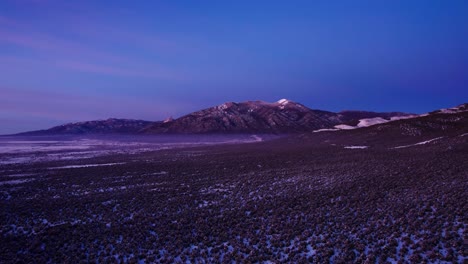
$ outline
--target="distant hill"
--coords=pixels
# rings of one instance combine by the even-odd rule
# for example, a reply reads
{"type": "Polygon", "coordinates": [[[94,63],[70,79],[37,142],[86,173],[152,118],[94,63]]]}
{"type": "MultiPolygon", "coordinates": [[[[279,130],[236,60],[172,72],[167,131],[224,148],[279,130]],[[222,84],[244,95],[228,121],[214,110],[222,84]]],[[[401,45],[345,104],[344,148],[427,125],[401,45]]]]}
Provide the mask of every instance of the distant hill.
{"type": "Polygon", "coordinates": [[[390,119],[393,117],[400,116],[404,116],[413,115],[411,114],[400,112],[381,112],[359,111],[352,111],[348,110],[346,111],[342,111],[338,113],[340,119],[342,124],[355,125],[357,125],[361,119],[376,118],[390,119]]]}
{"type": "Polygon", "coordinates": [[[446,141],[454,142],[468,140],[468,104],[463,104],[456,107],[433,111],[429,113],[402,119],[397,118],[391,121],[386,122],[365,127],[356,127],[352,129],[334,130],[323,131],[301,135],[317,143],[326,141],[327,144],[344,145],[352,145],[376,147],[391,147],[396,148],[415,147],[428,144],[441,143],[446,141]]]}
{"type": "Polygon", "coordinates": [[[73,135],[96,134],[131,134],[136,133],[151,124],[154,124],[155,122],[139,120],[127,119],[119,119],[109,118],[111,119],[103,120],[87,121],[83,122],[71,123],[66,124],[50,128],[50,129],[26,132],[17,134],[18,135],[26,136],[53,135],[73,135]]]}

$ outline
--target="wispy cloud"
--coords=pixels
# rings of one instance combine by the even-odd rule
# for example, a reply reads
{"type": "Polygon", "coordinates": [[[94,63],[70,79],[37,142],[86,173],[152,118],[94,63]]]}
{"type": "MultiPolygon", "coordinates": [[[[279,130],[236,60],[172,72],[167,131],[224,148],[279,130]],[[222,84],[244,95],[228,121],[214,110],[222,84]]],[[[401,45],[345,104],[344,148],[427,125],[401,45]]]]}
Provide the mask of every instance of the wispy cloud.
{"type": "MultiPolygon", "coordinates": [[[[188,78],[187,74],[184,74],[154,63],[146,61],[105,52],[97,51],[82,45],[43,34],[21,34],[4,30],[0,30],[0,43],[7,43],[35,51],[39,57],[45,58],[44,61],[54,61],[53,66],[76,71],[128,77],[137,77],[161,79],[174,80],[182,81],[188,78]]],[[[10,60],[14,59],[14,56],[10,55],[10,60]]],[[[18,56],[18,60],[23,59],[18,56]]]]}
{"type": "Polygon", "coordinates": [[[75,61],[59,61],[56,65],[60,67],[86,72],[93,73],[121,76],[128,77],[134,77],[155,78],[159,79],[180,80],[184,80],[186,76],[164,69],[158,68],[154,66],[147,69],[133,69],[102,65],[91,63],[75,61]]]}
{"type": "MultiPolygon", "coordinates": [[[[95,95],[93,96],[86,96],[74,93],[57,92],[49,91],[46,89],[27,89],[21,88],[0,86],[0,112],[11,115],[54,120],[59,120],[67,122],[72,121],[81,121],[114,117],[156,120],[160,120],[170,115],[174,115],[183,109],[189,107],[179,102],[170,102],[166,100],[159,100],[155,98],[151,100],[136,100],[128,97],[95,95]]],[[[70,90],[63,87],[63,91],[70,90]]]]}
{"type": "Polygon", "coordinates": [[[0,26],[18,26],[19,24],[18,22],[5,16],[0,15],[0,26]]]}
{"type": "MultiPolygon", "coordinates": [[[[140,52],[141,47],[146,47],[163,55],[169,53],[180,51],[181,46],[167,39],[152,35],[135,33],[130,30],[116,30],[116,25],[108,25],[108,21],[96,21],[96,13],[91,10],[91,19],[88,11],[88,5],[79,3],[54,3],[47,1],[35,8],[54,11],[52,18],[60,20],[67,28],[66,36],[50,28],[40,28],[33,23],[22,21],[19,17],[11,18],[7,15],[0,14],[0,44],[9,45],[32,52],[30,58],[47,66],[56,67],[70,71],[119,76],[124,77],[136,77],[179,81],[189,79],[188,74],[175,65],[169,65],[164,62],[155,61],[155,57],[140,52]],[[123,51],[119,49],[122,45],[128,47],[123,51]]],[[[20,53],[9,54],[9,60],[14,60],[17,55],[16,66],[25,57],[20,53]]],[[[12,1],[13,5],[20,5],[12,1]]]]}
{"type": "Polygon", "coordinates": [[[114,42],[123,45],[137,49],[143,49],[154,54],[167,55],[184,53],[186,54],[194,51],[193,45],[188,45],[187,43],[181,44],[180,41],[171,40],[169,37],[146,32],[140,32],[122,27],[117,27],[94,21],[83,20],[83,17],[76,17],[75,21],[72,21],[70,26],[74,31],[76,33],[82,36],[108,43],[114,42]]]}
{"type": "Polygon", "coordinates": [[[7,43],[18,46],[31,49],[38,52],[60,55],[66,57],[90,57],[111,62],[119,62],[126,60],[120,56],[98,51],[91,49],[72,41],[68,41],[45,34],[33,33],[19,33],[0,29],[0,42],[7,43]]]}

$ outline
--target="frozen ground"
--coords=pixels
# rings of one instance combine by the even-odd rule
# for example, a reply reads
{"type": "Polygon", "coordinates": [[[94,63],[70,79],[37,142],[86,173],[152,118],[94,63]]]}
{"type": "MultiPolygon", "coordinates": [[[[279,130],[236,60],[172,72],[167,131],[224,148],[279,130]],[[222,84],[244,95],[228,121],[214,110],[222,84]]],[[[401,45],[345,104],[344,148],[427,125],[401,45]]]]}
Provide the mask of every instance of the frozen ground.
{"type": "Polygon", "coordinates": [[[11,164],[41,162],[59,160],[70,160],[90,158],[108,155],[121,154],[133,154],[152,151],[182,147],[198,146],[222,144],[235,144],[257,142],[264,140],[264,138],[271,138],[271,136],[253,135],[238,135],[234,136],[193,136],[165,137],[152,136],[92,137],[88,138],[72,137],[0,137],[0,164],[11,164]]]}
{"type": "MultiPolygon", "coordinates": [[[[468,195],[466,137],[459,136],[449,139],[419,141],[419,146],[394,149],[368,144],[337,144],[320,140],[322,133],[314,133],[317,141],[287,139],[246,144],[232,144],[136,152],[132,154],[101,155],[88,159],[59,160],[55,159],[32,163],[0,164],[0,263],[226,263],[297,263],[465,263],[468,259],[464,244],[467,238],[468,217],[465,202],[468,195]]],[[[135,151],[161,142],[139,142],[128,140],[123,143],[107,142],[107,146],[136,146],[135,151]]],[[[91,143],[89,149],[55,152],[56,156],[85,151],[97,151],[91,143]]],[[[57,142],[42,142],[37,144],[53,144],[57,142]]],[[[37,155],[52,154],[46,151],[37,155]]]]}

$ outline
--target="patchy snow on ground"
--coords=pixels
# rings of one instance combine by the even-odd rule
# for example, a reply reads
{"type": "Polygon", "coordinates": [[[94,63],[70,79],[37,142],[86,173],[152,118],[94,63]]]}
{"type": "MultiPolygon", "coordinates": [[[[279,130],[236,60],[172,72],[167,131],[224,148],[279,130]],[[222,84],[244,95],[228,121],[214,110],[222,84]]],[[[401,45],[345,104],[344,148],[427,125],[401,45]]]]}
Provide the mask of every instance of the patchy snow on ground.
{"type": "Polygon", "coordinates": [[[72,165],[57,167],[52,167],[48,169],[61,169],[78,168],[94,167],[105,166],[109,166],[125,164],[126,163],[122,162],[120,163],[115,163],[97,164],[90,164],[76,165],[72,165]]]}
{"type": "Polygon", "coordinates": [[[82,139],[78,140],[51,141],[39,140],[0,140],[0,153],[13,153],[17,154],[22,153],[31,153],[61,151],[80,151],[89,149],[99,145],[99,146],[106,145],[106,141],[90,139],[82,139]]]}
{"type": "Polygon", "coordinates": [[[370,146],[346,146],[343,148],[348,149],[366,149],[370,146]]]}
{"type": "Polygon", "coordinates": [[[135,140],[115,139],[78,139],[58,141],[34,140],[34,138],[29,141],[6,138],[7,139],[0,139],[0,165],[43,162],[47,161],[83,159],[118,154],[135,154],[174,148],[215,145],[220,144],[238,144],[260,142],[267,139],[260,135],[249,135],[251,136],[233,137],[228,137],[212,140],[203,137],[201,141],[196,138],[184,138],[181,140],[170,139],[166,141],[153,137],[143,138],[136,138],[135,140]]]}
{"type": "Polygon", "coordinates": [[[20,174],[16,174],[6,175],[9,177],[28,177],[38,175],[35,173],[18,173],[20,174]]]}
{"type": "Polygon", "coordinates": [[[12,185],[19,184],[35,180],[33,179],[17,179],[19,180],[14,180],[0,181],[0,186],[5,185],[12,185]]]}
{"type": "Polygon", "coordinates": [[[10,158],[0,159],[0,165],[16,164],[19,163],[27,163],[31,161],[31,157],[8,157],[10,158]]]}
{"type": "Polygon", "coordinates": [[[444,137],[440,137],[432,139],[425,141],[420,142],[413,144],[407,145],[394,147],[393,149],[397,149],[410,147],[413,146],[424,145],[443,138],[444,137]]]}
{"type": "Polygon", "coordinates": [[[253,135],[251,136],[254,140],[254,142],[259,142],[263,141],[263,139],[257,135],[253,135]]]}

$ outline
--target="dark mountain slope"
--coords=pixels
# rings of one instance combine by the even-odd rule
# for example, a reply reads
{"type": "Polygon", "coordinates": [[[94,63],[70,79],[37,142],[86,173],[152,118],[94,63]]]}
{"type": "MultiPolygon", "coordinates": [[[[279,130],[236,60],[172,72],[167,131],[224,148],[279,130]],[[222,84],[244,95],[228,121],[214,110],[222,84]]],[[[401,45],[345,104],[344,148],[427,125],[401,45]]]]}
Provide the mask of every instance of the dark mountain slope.
{"type": "Polygon", "coordinates": [[[401,113],[348,112],[342,113],[335,113],[326,111],[310,109],[301,104],[284,99],[273,103],[269,103],[261,101],[252,101],[237,103],[231,102],[192,113],[179,118],[170,122],[154,124],[140,131],[147,134],[174,133],[273,133],[277,134],[286,133],[286,134],[310,131],[325,128],[330,128],[343,122],[352,120],[358,116],[364,118],[380,116],[383,117],[390,117],[401,113]]]}
{"type": "Polygon", "coordinates": [[[403,119],[377,125],[349,130],[344,130],[304,134],[299,137],[307,138],[316,143],[334,144],[344,146],[349,146],[353,145],[373,147],[379,148],[382,147],[386,148],[412,146],[418,146],[451,139],[468,139],[468,111],[446,112],[448,111],[434,111],[429,114],[409,119],[403,119]]]}
{"type": "Polygon", "coordinates": [[[106,120],[101,120],[89,121],[74,123],[70,123],[50,128],[51,129],[34,131],[17,134],[18,135],[26,136],[47,135],[72,135],[95,134],[130,134],[135,133],[139,131],[149,125],[155,123],[149,121],[126,119],[108,119],[106,120]]]}

